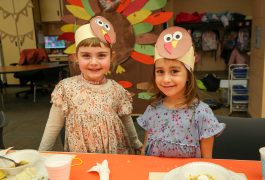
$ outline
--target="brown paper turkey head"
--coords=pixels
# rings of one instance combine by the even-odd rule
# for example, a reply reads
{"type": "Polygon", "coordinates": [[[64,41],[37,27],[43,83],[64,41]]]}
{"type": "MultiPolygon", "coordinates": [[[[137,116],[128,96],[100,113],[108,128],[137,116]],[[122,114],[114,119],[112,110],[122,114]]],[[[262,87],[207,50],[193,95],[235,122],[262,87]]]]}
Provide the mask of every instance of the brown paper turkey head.
{"type": "Polygon", "coordinates": [[[162,32],[159,36],[156,45],[156,47],[160,55],[161,56],[170,59],[175,59],[180,57],[187,53],[192,45],[192,40],[189,34],[184,28],[178,27],[170,27],[162,32]]]}
{"type": "Polygon", "coordinates": [[[113,63],[117,65],[121,64],[130,58],[131,51],[133,50],[135,42],[135,37],[133,29],[133,27],[127,19],[126,17],[118,13],[113,13],[101,12],[97,14],[97,15],[105,17],[109,21],[111,22],[115,30],[117,36],[116,41],[117,42],[113,45],[112,50],[115,51],[115,63],[113,63]]]}
{"type": "Polygon", "coordinates": [[[116,34],[112,25],[108,20],[103,17],[99,16],[93,17],[90,21],[91,28],[95,35],[102,41],[106,43],[113,44],[116,42],[116,34]]]}

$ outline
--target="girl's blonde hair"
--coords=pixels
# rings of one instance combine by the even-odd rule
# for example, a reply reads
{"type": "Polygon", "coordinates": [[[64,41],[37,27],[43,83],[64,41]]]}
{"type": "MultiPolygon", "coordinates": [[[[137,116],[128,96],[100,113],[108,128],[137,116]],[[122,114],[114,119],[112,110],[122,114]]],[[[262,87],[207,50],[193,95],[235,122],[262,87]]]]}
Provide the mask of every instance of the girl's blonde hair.
{"type": "MultiPolygon", "coordinates": [[[[199,101],[199,97],[198,92],[196,79],[195,75],[193,71],[190,71],[186,68],[185,68],[188,74],[186,85],[185,94],[185,101],[180,104],[175,104],[180,106],[184,105],[191,106],[194,102],[195,100],[199,101]]],[[[152,92],[156,93],[155,94],[152,99],[151,105],[154,106],[158,105],[159,102],[167,96],[162,92],[160,91],[155,82],[155,67],[154,65],[152,84],[153,82],[153,89],[150,91],[152,92]]],[[[182,62],[181,63],[184,65],[182,62]]]]}

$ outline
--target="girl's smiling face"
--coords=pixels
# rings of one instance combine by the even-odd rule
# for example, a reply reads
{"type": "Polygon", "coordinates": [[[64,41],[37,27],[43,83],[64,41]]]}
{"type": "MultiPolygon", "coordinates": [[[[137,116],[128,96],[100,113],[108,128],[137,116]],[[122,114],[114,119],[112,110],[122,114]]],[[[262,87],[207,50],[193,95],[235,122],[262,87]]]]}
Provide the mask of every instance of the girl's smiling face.
{"type": "Polygon", "coordinates": [[[188,79],[188,71],[184,65],[184,64],[177,60],[159,59],[155,62],[155,80],[156,84],[160,91],[168,97],[170,98],[177,99],[175,100],[180,99],[185,97],[186,84],[188,79]]]}
{"type": "Polygon", "coordinates": [[[83,76],[86,80],[91,81],[98,82],[102,80],[107,72],[108,72],[110,68],[111,58],[111,52],[110,48],[105,46],[104,44],[100,43],[101,47],[84,46],[80,46],[77,53],[77,57],[79,65],[79,67],[83,76]]]}

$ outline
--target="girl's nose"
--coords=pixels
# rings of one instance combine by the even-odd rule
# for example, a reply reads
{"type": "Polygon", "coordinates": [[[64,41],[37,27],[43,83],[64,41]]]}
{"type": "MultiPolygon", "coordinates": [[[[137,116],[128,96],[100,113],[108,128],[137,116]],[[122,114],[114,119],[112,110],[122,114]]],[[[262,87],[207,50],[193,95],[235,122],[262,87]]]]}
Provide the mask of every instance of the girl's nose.
{"type": "Polygon", "coordinates": [[[98,64],[98,62],[97,58],[93,57],[90,59],[90,64],[98,64]]]}
{"type": "Polygon", "coordinates": [[[171,76],[169,74],[165,74],[163,80],[165,82],[170,82],[171,80],[171,76]]]}

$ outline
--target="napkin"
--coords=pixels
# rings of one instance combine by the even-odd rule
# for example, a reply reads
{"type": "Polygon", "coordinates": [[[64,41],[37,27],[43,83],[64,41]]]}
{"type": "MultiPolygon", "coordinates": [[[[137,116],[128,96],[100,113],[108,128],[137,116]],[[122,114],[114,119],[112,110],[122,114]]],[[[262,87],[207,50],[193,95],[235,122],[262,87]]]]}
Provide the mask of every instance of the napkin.
{"type": "Polygon", "coordinates": [[[14,147],[10,147],[6,149],[0,151],[0,155],[3,156],[5,156],[8,152],[9,151],[14,147]]]}
{"type": "Polygon", "coordinates": [[[101,163],[97,163],[97,165],[92,167],[92,168],[87,171],[90,172],[98,172],[100,177],[100,180],[109,180],[109,176],[110,172],[108,165],[108,162],[109,161],[105,160],[100,164],[101,163]]]}
{"type": "Polygon", "coordinates": [[[149,172],[149,180],[162,180],[164,176],[166,173],[164,172],[149,172]]]}

